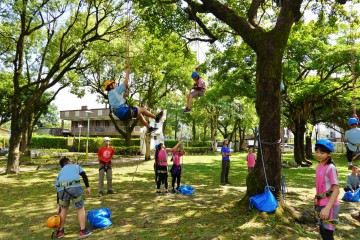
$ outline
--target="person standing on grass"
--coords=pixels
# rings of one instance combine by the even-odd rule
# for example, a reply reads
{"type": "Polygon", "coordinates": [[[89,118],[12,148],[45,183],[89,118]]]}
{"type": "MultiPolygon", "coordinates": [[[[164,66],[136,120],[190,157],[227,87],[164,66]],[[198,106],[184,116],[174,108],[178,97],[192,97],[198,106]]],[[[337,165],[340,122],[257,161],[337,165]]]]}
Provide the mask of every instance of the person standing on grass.
{"type": "Polygon", "coordinates": [[[360,128],[358,128],[359,119],[358,119],[357,115],[352,116],[354,117],[348,119],[348,124],[350,129],[345,132],[346,151],[346,155],[348,162],[348,166],[349,170],[351,169],[352,165],[353,157],[353,153],[358,151],[358,147],[354,144],[358,144],[360,141],[360,128]]]}
{"type": "Polygon", "coordinates": [[[65,157],[60,160],[61,170],[56,178],[55,187],[57,191],[57,198],[60,210],[59,209],[60,221],[60,225],[57,232],[57,238],[63,238],[65,233],[64,226],[65,226],[68,209],[70,205],[70,200],[73,204],[73,207],[77,209],[77,213],[78,221],[80,226],[80,230],[79,237],[85,237],[93,233],[87,229],[85,224],[86,218],[86,214],[84,204],[83,192],[83,188],[80,182],[79,176],[81,176],[83,180],[86,187],[86,193],[89,198],[90,192],[89,182],[87,176],[85,172],[79,165],[73,164],[69,158],[65,157]]]}
{"type": "Polygon", "coordinates": [[[254,169],[256,156],[253,152],[253,148],[249,148],[248,151],[248,153],[246,157],[248,169],[248,173],[249,173],[254,169]]]}
{"type": "Polygon", "coordinates": [[[178,147],[180,148],[176,148],[172,153],[173,158],[172,156],[173,165],[170,171],[170,172],[172,176],[172,193],[176,193],[178,190],[180,186],[182,170],[181,164],[180,163],[180,159],[183,155],[184,154],[183,147],[178,147]],[[175,191],[175,181],[177,186],[175,191]]]}
{"type": "Polygon", "coordinates": [[[181,141],[180,141],[172,148],[166,148],[164,144],[163,143],[159,143],[155,153],[155,160],[157,165],[156,166],[158,176],[157,181],[157,189],[156,193],[159,194],[161,193],[160,189],[161,183],[164,183],[165,187],[165,194],[169,193],[168,190],[168,170],[167,155],[168,153],[173,151],[178,148],[181,143],[181,141]]]}
{"type": "Polygon", "coordinates": [[[321,139],[316,142],[315,146],[316,158],[318,159],[319,163],[316,169],[316,194],[314,199],[315,209],[318,215],[318,223],[320,226],[320,234],[323,240],[333,240],[335,227],[340,210],[338,201],[339,189],[338,172],[331,157],[331,155],[334,150],[334,146],[332,142],[325,139],[321,139]]]}
{"type": "Polygon", "coordinates": [[[223,185],[231,183],[228,181],[228,177],[230,168],[230,150],[228,147],[228,141],[226,138],[223,142],[223,145],[221,149],[222,159],[222,163],[221,180],[221,184],[223,185]]]}
{"type": "Polygon", "coordinates": [[[106,172],[107,184],[107,193],[109,194],[113,194],[117,193],[112,189],[112,165],[111,161],[114,154],[114,149],[110,144],[110,138],[108,137],[104,137],[103,142],[103,146],[99,148],[98,152],[99,168],[99,179],[98,186],[99,192],[98,196],[100,197],[103,196],[104,192],[104,178],[106,172]]]}

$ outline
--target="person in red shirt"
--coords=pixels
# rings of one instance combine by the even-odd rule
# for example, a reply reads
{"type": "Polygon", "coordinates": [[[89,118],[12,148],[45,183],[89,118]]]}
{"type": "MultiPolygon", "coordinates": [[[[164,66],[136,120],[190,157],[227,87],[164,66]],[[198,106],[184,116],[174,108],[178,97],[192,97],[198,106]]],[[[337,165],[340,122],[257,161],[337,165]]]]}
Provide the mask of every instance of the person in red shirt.
{"type": "Polygon", "coordinates": [[[114,154],[114,149],[110,144],[110,138],[108,137],[104,137],[103,142],[103,146],[99,148],[98,152],[99,168],[99,181],[98,186],[99,192],[98,196],[100,197],[103,196],[104,192],[104,178],[106,172],[107,182],[107,193],[109,194],[113,194],[117,193],[112,189],[112,167],[111,161],[114,154]]]}

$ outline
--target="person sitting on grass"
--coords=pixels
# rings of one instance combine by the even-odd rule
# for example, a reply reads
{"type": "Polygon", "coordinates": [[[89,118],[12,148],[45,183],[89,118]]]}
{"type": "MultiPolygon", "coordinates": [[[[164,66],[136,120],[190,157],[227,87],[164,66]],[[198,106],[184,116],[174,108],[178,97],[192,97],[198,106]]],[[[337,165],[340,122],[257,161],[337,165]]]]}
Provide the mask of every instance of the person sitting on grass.
{"type": "Polygon", "coordinates": [[[192,87],[190,92],[187,96],[187,102],[186,106],[184,110],[185,113],[191,112],[192,102],[194,97],[195,98],[200,97],[204,95],[206,87],[206,85],[202,78],[199,75],[196,71],[191,74],[191,77],[195,82],[192,87]]]}
{"type": "Polygon", "coordinates": [[[352,172],[346,176],[346,179],[347,185],[344,189],[345,192],[352,191],[350,192],[354,193],[356,189],[360,188],[360,183],[358,173],[358,169],[357,165],[353,165],[352,168],[352,172]]]}
{"type": "Polygon", "coordinates": [[[88,178],[85,172],[79,165],[73,164],[69,158],[65,157],[60,160],[61,170],[56,178],[55,187],[57,191],[57,197],[60,210],[59,209],[60,221],[60,225],[57,232],[57,238],[63,238],[65,233],[64,228],[66,220],[68,209],[71,201],[73,203],[73,207],[77,209],[77,214],[78,220],[80,227],[80,231],[79,236],[84,237],[93,233],[86,228],[85,224],[86,218],[86,214],[84,204],[83,192],[83,188],[80,182],[79,176],[81,176],[83,180],[86,187],[86,193],[89,198],[90,194],[90,190],[88,178]]]}
{"type": "Polygon", "coordinates": [[[163,110],[156,115],[155,115],[146,109],[142,107],[129,106],[127,100],[127,96],[129,73],[129,66],[126,69],[126,74],[124,82],[118,86],[114,80],[106,80],[104,83],[104,88],[108,93],[108,98],[109,104],[113,113],[121,120],[129,120],[133,118],[137,118],[142,124],[148,128],[149,133],[153,132],[157,130],[157,128],[153,127],[145,120],[144,115],[148,117],[153,118],[158,124],[163,115],[163,110]]]}

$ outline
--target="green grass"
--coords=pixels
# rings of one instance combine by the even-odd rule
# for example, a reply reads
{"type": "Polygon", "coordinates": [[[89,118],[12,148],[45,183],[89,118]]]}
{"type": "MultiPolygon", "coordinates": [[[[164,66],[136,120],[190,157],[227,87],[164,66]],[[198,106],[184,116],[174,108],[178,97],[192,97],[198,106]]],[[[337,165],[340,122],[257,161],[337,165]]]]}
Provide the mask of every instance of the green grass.
{"type": "MultiPolygon", "coordinates": [[[[93,234],[88,239],[218,239],[320,239],[319,234],[315,231],[314,224],[305,224],[301,225],[284,217],[285,214],[268,214],[260,213],[255,209],[249,212],[240,211],[235,204],[245,195],[247,170],[245,158],[245,154],[236,153],[232,157],[229,181],[233,184],[224,186],[219,186],[221,166],[220,155],[192,156],[183,156],[183,176],[182,183],[193,186],[196,194],[189,196],[178,194],[156,196],[155,191],[153,161],[138,161],[138,157],[128,161],[117,161],[113,168],[113,180],[114,190],[119,193],[115,195],[106,195],[101,198],[96,197],[97,191],[98,170],[97,165],[83,166],[89,178],[92,192],[90,197],[86,199],[86,210],[108,207],[112,212],[112,226],[106,229],[95,229],[93,234]]],[[[22,171],[20,175],[0,175],[0,239],[49,239],[53,230],[46,227],[46,221],[49,216],[56,213],[56,195],[53,185],[59,169],[22,171]]],[[[315,173],[316,162],[313,167],[284,169],[288,191],[286,198],[286,204],[298,210],[312,212],[313,204],[315,173]]],[[[341,223],[335,233],[335,239],[355,239],[360,237],[359,229],[360,223],[354,222],[350,216],[350,212],[360,210],[359,203],[345,203],[340,200],[341,208],[340,219],[341,223]]],[[[79,232],[75,209],[70,208],[67,220],[65,239],[77,238],[79,232]]],[[[341,187],[345,185],[345,177],[348,172],[346,160],[343,155],[335,155],[334,158],[338,168],[341,187]]],[[[5,160],[0,160],[0,166],[5,168],[5,160]]],[[[285,154],[284,159],[291,160],[291,155],[285,154]]],[[[341,191],[339,198],[345,193],[341,191]]]]}

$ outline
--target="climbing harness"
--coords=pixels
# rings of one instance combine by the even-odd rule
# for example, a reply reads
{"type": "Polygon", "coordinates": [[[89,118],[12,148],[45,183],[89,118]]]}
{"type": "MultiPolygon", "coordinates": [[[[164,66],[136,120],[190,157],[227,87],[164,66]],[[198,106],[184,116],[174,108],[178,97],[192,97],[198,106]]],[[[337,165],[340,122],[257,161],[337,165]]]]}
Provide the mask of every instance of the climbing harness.
{"type": "Polygon", "coordinates": [[[327,191],[325,192],[320,194],[316,194],[315,197],[317,200],[324,199],[324,198],[328,198],[332,195],[333,191],[327,191]]]}
{"type": "Polygon", "coordinates": [[[106,162],[101,161],[101,164],[105,166],[101,166],[99,169],[100,172],[102,169],[104,169],[104,170],[107,174],[108,169],[111,169],[111,161],[107,162],[106,162]]]}

